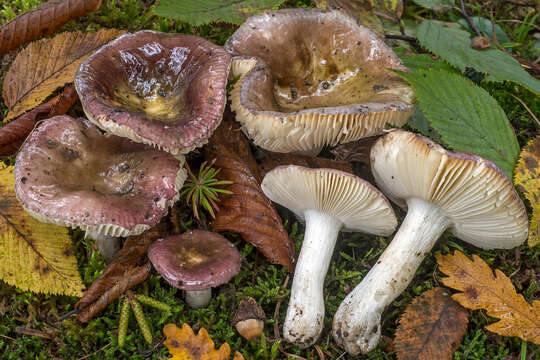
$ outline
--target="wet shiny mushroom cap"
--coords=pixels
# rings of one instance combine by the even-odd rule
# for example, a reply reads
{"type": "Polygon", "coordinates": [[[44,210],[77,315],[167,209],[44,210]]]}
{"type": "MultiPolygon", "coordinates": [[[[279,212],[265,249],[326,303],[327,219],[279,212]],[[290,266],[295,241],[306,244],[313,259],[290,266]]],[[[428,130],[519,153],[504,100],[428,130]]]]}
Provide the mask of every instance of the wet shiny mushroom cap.
{"type": "Polygon", "coordinates": [[[101,128],[117,135],[128,137],[137,142],[152,144],[173,154],[186,153],[205,143],[221,120],[226,100],[226,84],[231,56],[222,47],[215,45],[200,37],[180,34],[168,34],[151,31],[140,31],[135,33],[123,35],[103,47],[82,63],[78,70],[75,80],[75,85],[85,112],[90,120],[101,128]]]}
{"type": "Polygon", "coordinates": [[[15,173],[15,189],[18,198],[28,212],[39,220],[64,226],[79,227],[88,232],[114,236],[125,236],[139,234],[158,223],[178,197],[178,192],[187,176],[182,161],[169,154],[142,144],[135,143],[126,138],[104,135],[88,121],[67,116],[58,116],[42,122],[27,139],[16,158],[15,173]]]}
{"type": "Polygon", "coordinates": [[[239,57],[233,60],[232,75],[242,75],[232,95],[232,107],[244,128],[260,147],[277,152],[299,151],[304,152],[326,145],[333,145],[380,133],[387,126],[402,126],[414,111],[411,104],[414,97],[412,89],[396,75],[384,69],[405,70],[400,61],[387,45],[368,29],[358,25],[353,19],[338,11],[327,11],[319,9],[284,9],[265,13],[251,17],[235,32],[225,45],[226,50],[239,57]],[[287,140],[288,133],[297,134],[300,140],[287,140]],[[279,125],[284,131],[276,130],[279,125]]]}
{"type": "Polygon", "coordinates": [[[239,272],[241,265],[241,255],[231,242],[224,237],[216,233],[202,230],[194,230],[182,234],[170,236],[153,243],[149,249],[148,256],[156,270],[173,286],[185,290],[203,290],[218,286],[227,282],[239,272]]]}

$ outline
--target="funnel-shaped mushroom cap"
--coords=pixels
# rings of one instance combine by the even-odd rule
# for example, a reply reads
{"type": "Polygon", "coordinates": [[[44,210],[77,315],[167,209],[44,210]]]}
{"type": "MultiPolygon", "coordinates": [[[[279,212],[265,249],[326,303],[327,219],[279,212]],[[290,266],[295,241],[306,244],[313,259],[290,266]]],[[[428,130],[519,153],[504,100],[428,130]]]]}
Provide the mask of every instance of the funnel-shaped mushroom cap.
{"type": "Polygon", "coordinates": [[[39,220],[64,226],[79,227],[91,234],[117,236],[136,235],[157,224],[177,198],[186,176],[183,166],[183,157],[180,161],[168,153],[116,136],[105,136],[94,126],[88,122],[66,116],[58,116],[44,121],[29,136],[17,156],[15,168],[15,188],[17,196],[26,211],[39,220]]]}
{"type": "Polygon", "coordinates": [[[136,33],[123,35],[103,47],[83,62],[79,68],[75,80],[75,85],[85,112],[90,120],[101,128],[117,135],[127,137],[137,142],[152,144],[173,154],[186,153],[206,142],[221,120],[226,100],[226,84],[231,57],[219,46],[215,45],[200,37],[178,34],[168,34],[151,31],[141,31],[136,33]]]}
{"type": "Polygon", "coordinates": [[[528,235],[528,220],[526,210],[509,179],[493,162],[469,153],[457,153],[446,150],[439,145],[424,137],[402,130],[395,130],[382,137],[376,142],[371,151],[371,163],[374,177],[378,185],[388,197],[402,207],[406,207],[406,200],[412,198],[424,200],[438,206],[451,221],[450,230],[455,236],[476,246],[487,249],[494,248],[512,248],[524,242],[528,235]]]}
{"type": "Polygon", "coordinates": [[[322,146],[348,142],[379,133],[386,127],[402,126],[412,114],[413,91],[405,82],[384,68],[405,70],[400,61],[388,46],[368,29],[357,24],[355,20],[338,11],[327,11],[319,9],[282,9],[253,16],[242,25],[225,44],[225,48],[234,55],[244,55],[233,59],[231,75],[242,75],[232,94],[232,107],[244,129],[257,145],[274,152],[307,152],[316,153],[322,146]]]}
{"type": "Polygon", "coordinates": [[[276,202],[292,211],[303,220],[305,211],[316,210],[329,214],[340,220],[344,225],[343,231],[360,231],[373,234],[390,235],[398,224],[390,204],[383,194],[372,185],[358,177],[338,170],[321,168],[316,170],[293,165],[276,167],[267,173],[261,184],[262,190],[272,201],[276,202]]]}
{"type": "Polygon", "coordinates": [[[173,235],[157,241],[150,246],[148,256],[156,270],[173,286],[185,290],[203,290],[226,283],[240,271],[242,257],[236,248],[224,237],[216,233],[202,230],[193,230],[180,235],[173,235]]]}

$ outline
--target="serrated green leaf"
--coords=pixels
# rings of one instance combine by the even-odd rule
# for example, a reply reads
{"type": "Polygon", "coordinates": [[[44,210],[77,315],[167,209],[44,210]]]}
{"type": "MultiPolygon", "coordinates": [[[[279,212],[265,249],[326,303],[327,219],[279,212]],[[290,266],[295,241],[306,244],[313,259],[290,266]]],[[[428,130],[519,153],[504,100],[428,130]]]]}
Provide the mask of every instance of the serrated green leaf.
{"type": "Polygon", "coordinates": [[[413,0],[414,3],[425,8],[432,9],[438,11],[451,8],[454,5],[455,1],[453,0],[413,0]]]}
{"type": "Polygon", "coordinates": [[[409,120],[408,123],[409,126],[419,132],[423,135],[442,145],[444,145],[439,133],[431,126],[425,115],[419,107],[420,106],[416,105],[414,113],[409,120]]]}
{"type": "Polygon", "coordinates": [[[415,91],[421,109],[433,128],[440,134],[443,141],[454,150],[474,153],[484,157],[494,162],[511,178],[513,169],[516,163],[519,152],[519,147],[516,137],[504,112],[495,99],[490,96],[485,90],[475,85],[464,77],[441,70],[423,70],[412,73],[398,72],[401,77],[411,84],[415,91]]]}
{"type": "Polygon", "coordinates": [[[493,49],[488,49],[480,51],[471,48],[470,43],[471,43],[470,34],[466,31],[456,27],[447,26],[439,21],[431,20],[425,20],[419,27],[417,33],[418,40],[422,46],[462,70],[471,67],[480,72],[488,74],[485,80],[498,82],[506,80],[517,83],[527,88],[537,94],[540,94],[540,80],[535,79],[527,73],[515,59],[508,54],[499,50],[493,49]]]}
{"type": "Polygon", "coordinates": [[[275,9],[285,1],[283,0],[160,0],[158,5],[154,6],[153,10],[155,14],[162,16],[187,22],[192,25],[197,26],[216,21],[225,22],[235,24],[240,24],[248,17],[267,10],[275,9]]]}
{"type": "Polygon", "coordinates": [[[398,49],[393,49],[394,51],[402,61],[403,65],[412,71],[430,69],[439,69],[444,70],[450,72],[457,72],[454,68],[446,62],[441,60],[434,60],[431,55],[427,54],[411,55],[405,55],[405,52],[403,48],[396,48],[398,49]]]}

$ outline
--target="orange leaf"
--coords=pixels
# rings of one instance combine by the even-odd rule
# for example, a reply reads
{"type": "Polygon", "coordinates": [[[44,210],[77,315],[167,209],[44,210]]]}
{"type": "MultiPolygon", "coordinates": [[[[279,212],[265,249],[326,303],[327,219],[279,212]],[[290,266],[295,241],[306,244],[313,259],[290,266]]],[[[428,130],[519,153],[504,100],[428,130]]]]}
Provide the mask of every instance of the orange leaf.
{"type": "MultiPolygon", "coordinates": [[[[215,349],[214,343],[204,328],[200,329],[196,336],[188,324],[184,323],[181,329],[173,324],[166,324],[163,330],[166,337],[164,344],[173,356],[170,360],[224,360],[229,358],[230,352],[230,346],[225,342],[219,349],[215,349]]],[[[235,359],[243,359],[243,357],[237,358],[235,354],[235,359]]]]}
{"type": "Polygon", "coordinates": [[[467,327],[468,321],[468,312],[451,298],[449,292],[439,287],[425,292],[413,300],[401,317],[395,336],[394,345],[399,360],[413,360],[452,359],[452,355],[459,345],[467,327]]]}
{"type": "Polygon", "coordinates": [[[509,278],[499,270],[494,271],[479,257],[473,254],[473,261],[469,260],[463,253],[457,251],[452,255],[436,255],[441,271],[449,277],[443,278],[443,284],[447,286],[463,292],[451,297],[465,307],[473,310],[480,309],[485,309],[488,315],[501,320],[489,325],[485,328],[502,336],[515,336],[540,345],[540,301],[533,301],[531,306],[522,295],[517,293],[509,278]]]}

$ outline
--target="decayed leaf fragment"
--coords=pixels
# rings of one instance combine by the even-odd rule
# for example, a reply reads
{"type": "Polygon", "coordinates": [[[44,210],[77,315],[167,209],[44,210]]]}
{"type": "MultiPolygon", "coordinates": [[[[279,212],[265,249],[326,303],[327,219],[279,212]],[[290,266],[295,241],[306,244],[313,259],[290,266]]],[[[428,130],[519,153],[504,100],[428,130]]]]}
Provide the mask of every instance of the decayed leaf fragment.
{"type": "Polygon", "coordinates": [[[440,360],[451,359],[453,354],[458,347],[466,330],[468,322],[468,312],[451,298],[448,290],[439,287],[428,291],[415,298],[402,315],[395,336],[394,344],[398,360],[429,360],[436,359],[440,360]]]}
{"type": "MultiPolygon", "coordinates": [[[[205,328],[201,328],[196,336],[188,324],[184,323],[181,329],[173,324],[166,324],[163,330],[166,337],[164,344],[173,356],[170,360],[224,360],[229,358],[230,352],[230,346],[226,343],[222,344],[219,349],[215,349],[214,343],[205,328]]],[[[244,358],[240,353],[236,352],[233,360],[243,360],[244,358]]]]}
{"type": "Polygon", "coordinates": [[[3,121],[10,120],[40,104],[59,87],[63,86],[68,83],[73,82],[76,70],[83,60],[103,45],[126,31],[111,29],[105,29],[95,33],[86,33],[78,32],[62,33],[51,39],[43,39],[30,44],[18,54],[4,78],[3,85],[3,97],[9,112],[3,121]]]}
{"type": "Polygon", "coordinates": [[[529,201],[533,210],[532,218],[530,224],[528,243],[530,247],[540,244],[540,135],[538,135],[527,144],[522,150],[519,157],[518,163],[514,171],[514,185],[522,192],[529,201]]]}
{"type": "Polygon", "coordinates": [[[0,27],[0,54],[5,53],[39,37],[52,34],[64,24],[72,19],[83,16],[98,9],[101,6],[102,0],[52,0],[42,4],[35,8],[18,16],[14,19],[0,27]]]}
{"type": "Polygon", "coordinates": [[[16,197],[14,189],[14,167],[0,164],[0,278],[7,283],[18,287],[26,291],[76,296],[80,296],[84,287],[78,270],[76,258],[73,253],[71,241],[66,228],[55,225],[39,222],[25,212],[16,197]]]}
{"type": "MultiPolygon", "coordinates": [[[[221,168],[219,179],[233,181],[232,185],[222,187],[233,194],[220,194],[220,208],[212,225],[213,231],[231,231],[239,233],[244,240],[253,244],[272,262],[280,264],[292,271],[294,259],[294,246],[282,224],[281,220],[269,199],[265,196],[260,187],[261,180],[256,162],[251,152],[249,144],[239,127],[231,119],[224,119],[205,148],[204,155],[207,160],[216,159],[214,167],[221,168]]],[[[229,112],[226,116],[230,116],[229,112]]]]}
{"type": "Polygon", "coordinates": [[[465,307],[473,310],[482,309],[486,310],[487,315],[501,319],[489,325],[485,328],[502,336],[514,336],[540,345],[540,301],[535,300],[529,305],[522,295],[517,293],[509,278],[498,269],[494,271],[478,256],[473,255],[473,260],[469,260],[463,253],[455,250],[454,255],[435,255],[442,272],[449,276],[442,279],[444,285],[462,292],[451,296],[452,298],[465,307]]]}

